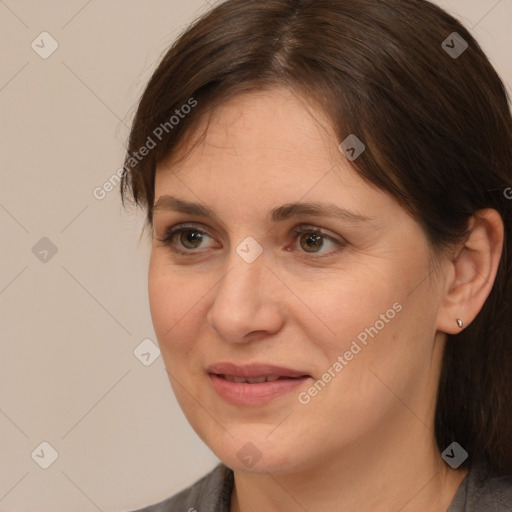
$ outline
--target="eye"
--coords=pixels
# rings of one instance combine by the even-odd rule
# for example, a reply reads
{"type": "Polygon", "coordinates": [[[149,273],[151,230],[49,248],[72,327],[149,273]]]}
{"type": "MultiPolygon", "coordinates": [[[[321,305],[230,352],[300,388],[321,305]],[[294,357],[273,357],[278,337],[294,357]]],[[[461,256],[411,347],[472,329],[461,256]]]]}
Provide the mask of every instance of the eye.
{"type": "MultiPolygon", "coordinates": [[[[329,256],[341,248],[345,247],[348,244],[342,239],[338,239],[325,233],[318,228],[310,226],[299,226],[292,232],[293,236],[294,244],[298,243],[300,248],[299,251],[310,255],[321,254],[317,257],[329,256]],[[326,247],[326,243],[334,246],[334,250],[327,252],[322,250],[326,247]]],[[[213,239],[207,232],[194,225],[178,225],[168,228],[164,238],[158,240],[175,252],[182,255],[191,256],[195,253],[199,253],[204,240],[209,238],[213,239]]]]}
{"type": "Polygon", "coordinates": [[[293,232],[302,251],[308,254],[322,254],[326,257],[336,251],[336,246],[339,250],[347,245],[344,240],[339,240],[325,233],[318,228],[304,226],[300,226],[293,232]],[[325,247],[325,240],[330,244],[335,246],[335,250],[321,253],[320,251],[325,247]]]}
{"type": "Polygon", "coordinates": [[[171,227],[167,230],[164,238],[158,240],[168,246],[174,251],[183,254],[190,252],[198,252],[194,250],[200,248],[201,244],[206,237],[211,238],[206,232],[192,225],[180,225],[171,227]],[[175,238],[178,238],[179,245],[177,248],[175,238]]]}

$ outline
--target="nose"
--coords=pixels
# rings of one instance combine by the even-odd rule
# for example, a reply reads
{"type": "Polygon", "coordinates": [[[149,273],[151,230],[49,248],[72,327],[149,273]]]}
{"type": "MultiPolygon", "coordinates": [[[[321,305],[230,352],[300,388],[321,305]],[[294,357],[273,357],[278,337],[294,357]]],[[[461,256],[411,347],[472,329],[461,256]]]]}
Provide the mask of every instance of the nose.
{"type": "Polygon", "coordinates": [[[248,263],[234,252],[230,262],[229,270],[220,281],[214,291],[213,301],[207,313],[207,323],[217,334],[223,340],[233,343],[247,343],[256,339],[264,338],[279,331],[282,327],[284,322],[284,305],[280,297],[279,290],[280,282],[267,266],[263,254],[252,263],[248,263]]]}

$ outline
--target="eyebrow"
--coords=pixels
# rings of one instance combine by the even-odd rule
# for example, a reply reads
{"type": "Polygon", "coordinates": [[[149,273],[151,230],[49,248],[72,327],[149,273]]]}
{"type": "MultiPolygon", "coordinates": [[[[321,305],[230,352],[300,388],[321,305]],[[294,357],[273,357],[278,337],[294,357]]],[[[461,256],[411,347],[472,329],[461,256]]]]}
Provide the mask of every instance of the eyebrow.
{"type": "MultiPolygon", "coordinates": [[[[320,217],[330,217],[346,221],[357,223],[370,222],[372,219],[340,207],[332,203],[304,202],[300,203],[289,203],[275,208],[270,211],[267,218],[273,223],[281,222],[294,217],[302,215],[306,215],[320,217]]],[[[162,195],[153,206],[153,212],[168,211],[173,211],[215,219],[222,222],[213,209],[202,204],[188,201],[167,195],[162,195]]]]}

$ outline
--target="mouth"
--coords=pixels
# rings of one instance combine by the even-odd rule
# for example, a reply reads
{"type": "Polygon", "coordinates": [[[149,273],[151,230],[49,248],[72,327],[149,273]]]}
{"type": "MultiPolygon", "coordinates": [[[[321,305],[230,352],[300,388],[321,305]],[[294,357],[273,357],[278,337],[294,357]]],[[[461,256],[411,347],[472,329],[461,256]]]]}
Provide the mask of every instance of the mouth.
{"type": "Polygon", "coordinates": [[[228,362],[220,362],[209,366],[206,372],[219,376],[228,380],[233,379],[245,379],[243,380],[235,380],[234,382],[252,381],[257,382],[273,381],[285,378],[294,378],[311,377],[307,372],[269,364],[254,363],[239,365],[228,362]],[[264,378],[266,380],[255,380],[253,379],[261,379],[264,378]]]}
{"type": "Polygon", "coordinates": [[[309,375],[303,375],[299,377],[289,377],[276,375],[272,375],[256,377],[242,377],[231,375],[217,374],[213,373],[218,377],[224,379],[230,382],[239,383],[247,383],[251,384],[267,382],[273,382],[279,380],[295,380],[303,378],[309,377],[309,375]]]}
{"type": "Polygon", "coordinates": [[[301,371],[288,368],[264,364],[250,364],[241,366],[230,363],[219,363],[208,367],[207,371],[214,389],[220,397],[231,404],[249,406],[263,405],[278,397],[289,396],[296,390],[312,379],[311,375],[301,371]]]}

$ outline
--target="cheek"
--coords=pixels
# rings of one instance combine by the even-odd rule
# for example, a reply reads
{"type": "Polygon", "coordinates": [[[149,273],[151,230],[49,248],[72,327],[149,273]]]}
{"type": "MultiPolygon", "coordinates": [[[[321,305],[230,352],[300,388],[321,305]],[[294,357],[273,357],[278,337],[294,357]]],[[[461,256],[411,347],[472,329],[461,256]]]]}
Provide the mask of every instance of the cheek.
{"type": "Polygon", "coordinates": [[[151,256],[148,278],[148,290],[150,310],[154,329],[162,349],[168,347],[178,339],[188,339],[184,334],[184,329],[191,329],[196,323],[192,319],[200,307],[199,300],[204,292],[202,288],[198,290],[197,280],[186,279],[174,271],[172,267],[164,262],[157,256],[151,256]]]}
{"type": "MultiPolygon", "coordinates": [[[[312,408],[318,407],[318,415],[327,402],[332,405],[331,413],[342,418],[354,413],[354,421],[362,428],[384,414],[388,408],[398,406],[394,395],[412,399],[415,393],[419,393],[417,379],[426,378],[431,362],[431,339],[426,333],[431,329],[434,316],[423,306],[425,289],[420,287],[411,294],[410,276],[391,271],[378,279],[345,281],[336,283],[339,288],[337,292],[333,289],[324,298],[323,307],[318,310],[322,319],[334,333],[315,340],[314,331],[310,330],[310,339],[320,347],[323,356],[318,370],[325,373],[316,377],[328,383],[319,393],[312,408]]],[[[319,307],[322,299],[319,295],[310,299],[319,307]]]]}
{"type": "MultiPolygon", "coordinates": [[[[366,396],[374,394],[373,386],[382,387],[368,369],[403,372],[400,368],[408,364],[417,352],[409,335],[416,312],[413,295],[407,297],[409,277],[403,272],[395,272],[391,268],[375,269],[371,273],[367,267],[364,272],[355,272],[324,281],[330,283],[325,287],[310,287],[306,302],[310,310],[316,314],[308,314],[309,321],[302,320],[302,327],[312,346],[312,359],[318,362],[317,371],[335,372],[333,390],[339,386],[354,393],[350,396],[366,396]]],[[[297,280],[296,287],[297,295],[306,294],[307,290],[297,280]]]]}
{"type": "Polygon", "coordinates": [[[394,282],[388,273],[375,270],[371,273],[368,268],[360,272],[353,271],[349,273],[345,271],[341,272],[337,275],[323,276],[321,280],[313,282],[295,278],[293,285],[294,292],[301,298],[309,311],[307,316],[312,319],[308,324],[311,331],[311,339],[314,340],[313,327],[320,329],[316,336],[329,340],[328,345],[333,349],[338,350],[350,345],[351,341],[378,321],[378,325],[382,330],[380,315],[388,313],[388,317],[392,318],[396,317],[396,312],[392,305],[400,298],[400,283],[394,282]]]}

